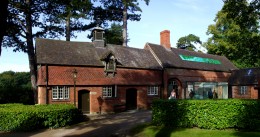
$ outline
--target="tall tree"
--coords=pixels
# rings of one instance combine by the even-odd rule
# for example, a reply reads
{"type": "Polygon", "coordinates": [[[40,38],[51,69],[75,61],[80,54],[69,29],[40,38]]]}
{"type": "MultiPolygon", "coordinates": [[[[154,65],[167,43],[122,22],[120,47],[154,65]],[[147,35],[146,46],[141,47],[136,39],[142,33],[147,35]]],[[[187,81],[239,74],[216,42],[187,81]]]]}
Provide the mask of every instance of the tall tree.
{"type": "Polygon", "coordinates": [[[35,49],[33,43],[33,38],[38,37],[44,37],[48,36],[49,33],[51,37],[55,37],[56,35],[45,22],[43,22],[40,18],[41,16],[48,15],[47,13],[52,12],[60,9],[57,9],[51,6],[51,2],[50,1],[38,0],[19,0],[21,1],[13,0],[9,0],[8,10],[7,29],[6,37],[4,37],[3,44],[4,47],[11,47],[16,51],[21,51],[26,52],[28,56],[29,64],[31,79],[32,86],[34,93],[35,103],[37,100],[37,90],[36,86],[37,72],[35,52],[35,49]],[[32,30],[33,28],[37,28],[34,32],[32,30]]]}
{"type": "MultiPolygon", "coordinates": [[[[127,22],[128,16],[127,18],[128,12],[128,10],[133,13],[139,11],[137,12],[142,12],[141,7],[140,9],[138,0],[122,0],[124,6],[123,9],[123,46],[127,46],[127,22]]],[[[149,4],[150,0],[144,0],[147,6],[149,4]]]]}
{"type": "Polygon", "coordinates": [[[207,34],[210,34],[211,36],[208,40],[207,44],[208,52],[212,54],[223,55],[230,59],[236,66],[240,68],[251,67],[260,67],[260,44],[259,21],[259,16],[260,14],[258,5],[260,3],[256,0],[250,2],[246,0],[226,0],[223,7],[218,13],[215,20],[215,24],[209,26],[208,29],[207,34]]]}
{"type": "Polygon", "coordinates": [[[1,12],[0,16],[0,20],[1,18],[0,23],[0,55],[1,57],[1,53],[2,49],[1,51],[2,47],[2,44],[3,38],[6,33],[7,20],[8,12],[7,8],[8,6],[9,0],[2,0],[0,6],[0,14],[1,12]]]}
{"type": "MultiPolygon", "coordinates": [[[[110,21],[122,21],[123,23],[123,30],[122,34],[123,38],[123,46],[127,46],[127,39],[128,41],[127,34],[127,20],[135,21],[139,21],[141,19],[140,16],[142,15],[138,14],[135,13],[139,12],[142,12],[141,8],[140,8],[138,0],[124,0],[120,1],[116,0],[100,0],[100,1],[105,9],[106,12],[103,12],[108,14],[106,15],[111,15],[111,12],[113,15],[110,21]]],[[[144,0],[145,4],[148,5],[150,1],[151,0],[144,0]]]]}
{"type": "Polygon", "coordinates": [[[50,0],[52,3],[53,7],[55,7],[59,9],[60,10],[55,10],[57,11],[53,13],[49,13],[49,16],[47,16],[47,20],[45,21],[49,22],[59,29],[56,29],[56,30],[59,34],[63,34],[65,32],[66,41],[70,41],[71,36],[75,36],[73,32],[76,31],[83,31],[90,28],[94,26],[92,23],[88,24],[84,23],[89,17],[90,16],[90,12],[92,8],[92,4],[90,0],[62,0],[64,1],[56,0],[50,0]]]}
{"type": "Polygon", "coordinates": [[[201,42],[199,37],[193,34],[188,34],[190,35],[179,38],[178,42],[177,43],[177,48],[191,50],[189,51],[194,51],[196,50],[196,46],[193,44],[202,44],[202,42],[201,42]]]}

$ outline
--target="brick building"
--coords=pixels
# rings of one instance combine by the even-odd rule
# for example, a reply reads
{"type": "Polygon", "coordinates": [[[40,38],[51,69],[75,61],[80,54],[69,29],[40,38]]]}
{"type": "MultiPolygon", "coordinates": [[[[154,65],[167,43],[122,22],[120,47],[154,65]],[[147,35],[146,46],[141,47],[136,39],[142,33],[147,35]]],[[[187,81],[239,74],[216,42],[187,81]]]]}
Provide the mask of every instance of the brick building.
{"type": "Polygon", "coordinates": [[[241,69],[232,71],[232,74],[229,80],[229,85],[230,85],[232,89],[232,93],[231,94],[232,98],[251,99],[260,99],[259,89],[260,87],[260,68],[248,68],[244,69],[241,69]]]}
{"type": "Polygon", "coordinates": [[[149,49],[154,56],[162,67],[163,69],[163,97],[165,98],[170,95],[171,90],[174,88],[177,90],[177,98],[184,99],[194,98],[195,99],[207,99],[214,92],[218,93],[218,98],[223,99],[228,98],[228,79],[231,74],[231,70],[237,69],[226,57],[207,54],[180,49],[172,48],[169,40],[170,36],[170,32],[167,30],[161,32],[161,40],[160,45],[152,44],[148,43],[145,47],[145,49],[149,49]]]}
{"type": "Polygon", "coordinates": [[[194,93],[192,98],[203,99],[208,98],[209,94],[214,91],[218,93],[219,98],[228,98],[228,92],[227,83],[232,69],[236,69],[234,65],[225,57],[206,54],[179,49],[171,48],[170,43],[170,31],[165,31],[161,32],[161,45],[146,43],[144,49],[140,49],[128,47],[124,47],[117,45],[105,44],[103,40],[103,30],[97,27],[94,31],[94,38],[93,42],[73,42],[45,39],[36,39],[36,51],[38,70],[38,104],[66,103],[71,103],[80,109],[87,113],[100,113],[116,111],[121,108],[126,109],[146,109],[150,107],[152,100],[160,98],[167,98],[170,91],[174,88],[178,90],[177,97],[183,99],[192,97],[190,93],[194,93]]]}

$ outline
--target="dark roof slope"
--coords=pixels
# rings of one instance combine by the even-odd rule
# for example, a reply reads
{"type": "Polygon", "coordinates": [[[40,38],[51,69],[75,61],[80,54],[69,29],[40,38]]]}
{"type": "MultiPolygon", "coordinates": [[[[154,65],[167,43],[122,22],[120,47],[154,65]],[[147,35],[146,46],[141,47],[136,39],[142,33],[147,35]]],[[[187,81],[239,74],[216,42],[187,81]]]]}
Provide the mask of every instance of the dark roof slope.
{"type": "Polygon", "coordinates": [[[244,69],[236,70],[232,71],[232,73],[229,79],[229,84],[232,85],[257,85],[257,83],[260,79],[260,68],[248,68],[244,69]]]}
{"type": "Polygon", "coordinates": [[[104,47],[96,46],[90,42],[71,42],[58,40],[42,39],[36,39],[36,48],[37,64],[41,64],[64,65],[72,65],[95,66],[104,66],[101,60],[102,56],[103,56],[108,52],[112,52],[118,61],[121,65],[120,67],[134,68],[155,69],[162,69],[151,53],[147,50],[127,47],[123,47],[118,45],[114,45],[108,44],[104,47]]]}
{"type": "Polygon", "coordinates": [[[234,69],[238,69],[226,58],[227,57],[214,55],[201,53],[200,52],[196,52],[180,49],[175,48],[167,49],[160,45],[148,43],[147,45],[148,45],[160,61],[162,66],[165,68],[179,68],[196,69],[201,70],[220,71],[230,71],[234,69]],[[197,57],[211,59],[220,61],[221,64],[215,64],[200,62],[190,61],[182,60],[180,56],[180,55],[197,57]]]}

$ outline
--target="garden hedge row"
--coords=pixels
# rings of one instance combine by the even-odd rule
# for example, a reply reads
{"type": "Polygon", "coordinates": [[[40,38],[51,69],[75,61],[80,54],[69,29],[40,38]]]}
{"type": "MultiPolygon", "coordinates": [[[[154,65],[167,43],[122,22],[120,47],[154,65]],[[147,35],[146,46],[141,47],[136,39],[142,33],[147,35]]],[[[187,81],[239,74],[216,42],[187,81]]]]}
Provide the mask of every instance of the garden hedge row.
{"type": "Polygon", "coordinates": [[[160,125],[175,127],[196,127],[208,129],[225,129],[230,128],[255,129],[259,129],[260,125],[260,100],[246,100],[230,99],[228,100],[157,100],[153,101],[152,108],[152,118],[153,124],[160,125]]]}
{"type": "Polygon", "coordinates": [[[82,113],[76,108],[72,105],[67,104],[39,105],[32,105],[12,104],[1,104],[0,107],[0,131],[26,131],[33,130],[41,128],[54,128],[63,127],[80,121],[82,117],[82,113]]]}

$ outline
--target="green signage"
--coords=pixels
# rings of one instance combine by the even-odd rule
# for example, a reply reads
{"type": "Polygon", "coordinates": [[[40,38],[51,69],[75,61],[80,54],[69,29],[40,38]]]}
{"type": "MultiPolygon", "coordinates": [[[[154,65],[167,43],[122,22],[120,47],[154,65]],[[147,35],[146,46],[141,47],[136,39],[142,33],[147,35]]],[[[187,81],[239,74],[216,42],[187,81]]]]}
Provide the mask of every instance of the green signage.
{"type": "Polygon", "coordinates": [[[185,55],[179,55],[181,59],[187,61],[200,62],[205,63],[216,64],[220,64],[222,63],[218,60],[207,58],[198,57],[185,55]]]}

